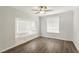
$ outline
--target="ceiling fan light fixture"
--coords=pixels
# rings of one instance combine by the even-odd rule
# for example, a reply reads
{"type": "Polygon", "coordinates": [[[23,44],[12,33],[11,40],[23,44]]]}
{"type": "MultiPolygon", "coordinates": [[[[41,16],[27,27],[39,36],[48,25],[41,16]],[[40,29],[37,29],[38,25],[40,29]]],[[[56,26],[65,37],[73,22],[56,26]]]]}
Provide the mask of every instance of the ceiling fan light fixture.
{"type": "Polygon", "coordinates": [[[47,8],[47,6],[39,6],[41,11],[45,11],[47,8]]]}
{"type": "Polygon", "coordinates": [[[47,12],[43,11],[40,11],[40,14],[45,14],[47,12]]]}
{"type": "Polygon", "coordinates": [[[38,13],[42,14],[46,14],[46,12],[51,11],[53,10],[49,10],[47,6],[38,6],[37,9],[34,9],[32,10],[37,12],[34,14],[38,14],[38,13]]]}

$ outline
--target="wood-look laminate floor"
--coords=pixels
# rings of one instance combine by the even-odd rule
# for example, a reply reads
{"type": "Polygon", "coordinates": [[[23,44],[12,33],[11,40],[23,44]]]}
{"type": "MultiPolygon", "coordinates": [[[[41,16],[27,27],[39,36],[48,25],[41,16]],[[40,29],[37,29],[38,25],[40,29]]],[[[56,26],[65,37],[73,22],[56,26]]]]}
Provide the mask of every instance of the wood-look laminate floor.
{"type": "Polygon", "coordinates": [[[25,43],[21,45],[7,51],[4,52],[6,53],[77,53],[78,52],[76,48],[73,43],[74,42],[68,41],[67,41],[56,39],[48,38],[44,37],[40,37],[35,39],[31,41],[30,41],[27,43],[25,43]]]}

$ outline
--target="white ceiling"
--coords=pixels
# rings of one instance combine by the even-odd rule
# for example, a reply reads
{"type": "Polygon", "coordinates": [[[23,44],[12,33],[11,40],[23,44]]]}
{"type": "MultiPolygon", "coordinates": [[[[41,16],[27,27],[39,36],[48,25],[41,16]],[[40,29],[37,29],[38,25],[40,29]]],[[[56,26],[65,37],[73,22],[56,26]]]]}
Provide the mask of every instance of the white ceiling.
{"type": "Polygon", "coordinates": [[[35,14],[35,13],[32,9],[36,7],[37,6],[12,6],[12,7],[25,12],[33,15],[42,16],[54,14],[56,14],[69,11],[75,9],[77,7],[75,6],[48,6],[48,10],[49,9],[54,11],[47,12],[46,14],[35,14]]]}

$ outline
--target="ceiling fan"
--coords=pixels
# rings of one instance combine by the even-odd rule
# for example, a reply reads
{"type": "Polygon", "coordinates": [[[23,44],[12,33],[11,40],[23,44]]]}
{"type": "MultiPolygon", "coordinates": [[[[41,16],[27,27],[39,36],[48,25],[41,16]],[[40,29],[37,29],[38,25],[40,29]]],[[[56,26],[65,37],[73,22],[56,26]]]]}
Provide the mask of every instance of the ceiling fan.
{"type": "Polygon", "coordinates": [[[31,9],[36,12],[35,13],[35,14],[42,13],[46,14],[44,13],[51,11],[54,11],[47,8],[49,7],[45,6],[38,6],[37,9],[31,9]]]}

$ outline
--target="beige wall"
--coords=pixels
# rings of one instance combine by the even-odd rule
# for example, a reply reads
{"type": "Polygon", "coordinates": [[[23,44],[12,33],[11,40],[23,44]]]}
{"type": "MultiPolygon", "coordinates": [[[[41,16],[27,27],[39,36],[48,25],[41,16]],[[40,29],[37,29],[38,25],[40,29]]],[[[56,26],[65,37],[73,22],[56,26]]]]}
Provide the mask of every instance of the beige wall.
{"type": "Polygon", "coordinates": [[[69,12],[59,13],[61,14],[50,15],[43,17],[39,18],[41,19],[41,35],[45,37],[55,38],[60,39],[72,41],[73,37],[73,12],[71,11],[67,11],[69,12]],[[59,29],[60,33],[47,33],[46,28],[47,30],[46,25],[46,19],[50,19],[53,20],[53,16],[54,17],[57,16],[59,17],[59,29]]]}
{"type": "MultiPolygon", "coordinates": [[[[15,20],[16,18],[25,18],[25,19],[38,20],[38,17],[25,13],[19,10],[10,7],[0,7],[0,53],[2,50],[5,50],[15,45],[15,20]]],[[[38,36],[39,36],[39,33],[36,34],[36,35],[32,36],[30,38],[27,39],[29,40],[34,38],[38,36]]],[[[18,44],[23,43],[24,41],[23,42],[21,42],[18,44]]],[[[25,40],[25,41],[27,41],[25,40]]]]}
{"type": "Polygon", "coordinates": [[[73,39],[74,37],[73,41],[79,52],[79,7],[77,7],[74,11],[74,23],[73,21],[74,25],[73,27],[74,31],[74,36],[73,39]]]}

